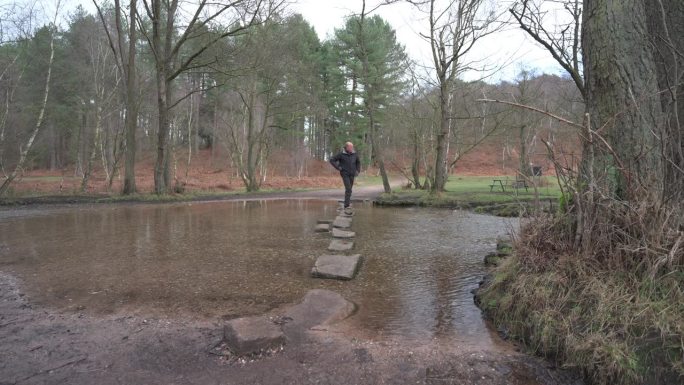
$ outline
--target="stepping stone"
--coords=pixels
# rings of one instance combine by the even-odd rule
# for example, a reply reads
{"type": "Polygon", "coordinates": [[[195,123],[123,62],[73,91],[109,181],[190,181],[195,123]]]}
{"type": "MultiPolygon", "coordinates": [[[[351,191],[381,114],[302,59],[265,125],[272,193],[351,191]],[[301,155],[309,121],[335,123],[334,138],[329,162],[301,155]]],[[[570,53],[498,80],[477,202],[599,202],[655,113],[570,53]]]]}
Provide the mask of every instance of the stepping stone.
{"type": "Polygon", "coordinates": [[[233,353],[240,355],[247,355],[257,353],[269,349],[278,347],[285,344],[286,340],[281,328],[265,317],[247,317],[230,320],[224,327],[224,340],[233,353]]]}
{"type": "Polygon", "coordinates": [[[353,238],[355,237],[355,232],[342,230],[337,228],[333,228],[332,231],[332,236],[335,238],[340,238],[344,239],[353,238]]]}
{"type": "Polygon", "coordinates": [[[324,278],[346,280],[351,280],[357,272],[361,256],[358,254],[348,256],[342,255],[323,255],[318,258],[311,272],[312,276],[318,278],[324,278]]]}
{"type": "Polygon", "coordinates": [[[307,329],[318,326],[329,325],[342,320],[350,316],[355,310],[356,306],[337,293],[329,290],[319,289],[314,289],[307,292],[302,302],[290,308],[286,311],[285,315],[293,320],[283,326],[286,332],[295,332],[303,328],[307,329]]]}
{"type": "Polygon", "coordinates": [[[315,228],[315,232],[320,233],[325,232],[329,232],[330,230],[330,224],[317,224],[315,228]]]}
{"type": "Polygon", "coordinates": [[[333,227],[340,228],[347,228],[351,227],[352,222],[351,218],[339,216],[337,217],[336,217],[332,224],[333,227]]]}
{"type": "Polygon", "coordinates": [[[338,239],[333,239],[328,247],[329,252],[330,251],[347,251],[352,249],[354,245],[354,242],[346,240],[338,239]]]}
{"type": "Polygon", "coordinates": [[[327,219],[319,219],[321,220],[317,220],[317,224],[330,224],[334,221],[333,220],[327,219]]]}

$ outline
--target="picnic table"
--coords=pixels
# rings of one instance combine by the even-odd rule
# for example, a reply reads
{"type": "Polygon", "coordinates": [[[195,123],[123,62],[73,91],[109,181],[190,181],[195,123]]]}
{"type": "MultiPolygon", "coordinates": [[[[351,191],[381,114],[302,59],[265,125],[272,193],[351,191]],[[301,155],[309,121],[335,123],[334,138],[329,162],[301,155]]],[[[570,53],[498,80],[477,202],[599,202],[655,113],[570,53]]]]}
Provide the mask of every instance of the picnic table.
{"type": "Polygon", "coordinates": [[[490,185],[490,192],[493,192],[493,188],[501,188],[501,192],[506,192],[506,188],[514,188],[516,191],[520,188],[524,188],[527,193],[528,191],[528,186],[526,180],[517,178],[515,179],[504,178],[502,179],[493,179],[490,185]]]}

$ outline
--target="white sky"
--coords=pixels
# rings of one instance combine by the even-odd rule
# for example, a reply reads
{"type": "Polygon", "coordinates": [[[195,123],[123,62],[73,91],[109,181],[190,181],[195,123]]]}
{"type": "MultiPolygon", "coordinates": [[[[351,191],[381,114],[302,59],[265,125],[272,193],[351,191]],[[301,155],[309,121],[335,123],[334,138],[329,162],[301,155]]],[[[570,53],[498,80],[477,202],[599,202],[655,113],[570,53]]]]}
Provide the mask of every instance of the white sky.
{"type": "MultiPolygon", "coordinates": [[[[541,48],[516,26],[510,26],[480,41],[470,55],[469,61],[478,61],[491,70],[485,72],[471,71],[464,74],[463,79],[470,80],[487,77],[486,81],[512,80],[521,69],[525,68],[547,73],[562,74],[563,72],[547,52],[541,48]],[[490,69],[497,67],[496,72],[490,69]]],[[[427,28],[426,16],[404,1],[398,3],[381,7],[374,12],[390,23],[396,31],[398,41],[404,45],[409,56],[427,67],[431,65],[430,44],[418,35],[427,28]]],[[[292,0],[288,10],[292,12],[300,13],[315,29],[321,41],[333,35],[334,29],[342,27],[346,17],[361,10],[362,0],[292,0]]],[[[79,3],[91,12],[95,11],[92,0],[62,0],[66,11],[70,13],[79,3]]],[[[510,4],[511,0],[491,0],[496,2],[505,15],[506,4],[510,4]]],[[[381,0],[367,0],[367,8],[371,9],[381,0]]],[[[49,4],[57,0],[42,0],[49,4]]]]}
{"type": "MultiPolygon", "coordinates": [[[[511,26],[480,41],[470,55],[469,61],[480,61],[490,68],[501,67],[498,71],[488,71],[484,73],[471,71],[462,76],[468,80],[491,76],[488,81],[497,81],[503,79],[513,79],[521,68],[534,69],[540,72],[562,74],[561,70],[549,54],[535,43],[521,30],[515,26],[511,26]]],[[[431,59],[429,43],[420,37],[419,32],[427,29],[426,16],[407,3],[402,2],[381,7],[375,12],[390,23],[396,31],[398,40],[404,45],[409,56],[421,64],[430,65],[431,59]]],[[[321,40],[333,35],[335,29],[343,26],[345,17],[360,13],[363,0],[296,0],[291,7],[294,12],[301,13],[308,22],[313,25],[321,40]]],[[[367,0],[367,8],[372,9],[379,0],[367,0]]],[[[507,9],[502,6],[501,11],[505,13],[507,9]]],[[[510,1],[496,1],[500,4],[510,1]]]]}

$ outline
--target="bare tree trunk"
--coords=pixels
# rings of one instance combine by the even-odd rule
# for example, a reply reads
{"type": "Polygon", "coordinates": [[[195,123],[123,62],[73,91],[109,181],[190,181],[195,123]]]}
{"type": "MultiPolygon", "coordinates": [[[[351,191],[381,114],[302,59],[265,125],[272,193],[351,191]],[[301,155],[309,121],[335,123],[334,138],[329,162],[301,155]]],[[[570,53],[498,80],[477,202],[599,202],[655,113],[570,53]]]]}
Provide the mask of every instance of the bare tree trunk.
{"type": "Polygon", "coordinates": [[[122,193],[125,195],[136,193],[135,167],[136,157],[136,136],[138,113],[138,88],[136,64],[136,44],[137,40],[136,19],[137,0],[130,0],[129,20],[128,31],[128,49],[127,62],[123,63],[123,32],[120,25],[121,15],[119,0],[115,0],[118,9],[117,14],[117,24],[119,40],[119,47],[124,74],[126,81],[126,103],[125,128],[125,159],[124,180],[122,193]]]}
{"type": "Polygon", "coordinates": [[[684,143],[684,103],[681,99],[684,94],[684,42],[684,2],[677,0],[646,0],[646,7],[648,24],[658,76],[658,84],[661,91],[661,103],[666,119],[662,132],[664,167],[664,190],[663,195],[665,200],[672,203],[681,203],[684,199],[684,143]]]}
{"type": "Polygon", "coordinates": [[[171,74],[174,55],[172,55],[172,40],[174,32],[174,25],[178,0],[170,1],[169,9],[162,11],[161,0],[155,0],[151,2],[154,9],[152,21],[153,26],[152,43],[155,50],[155,58],[157,93],[158,122],[157,145],[157,157],[154,172],[155,194],[165,194],[169,187],[169,164],[170,160],[168,150],[169,120],[169,101],[172,94],[171,90],[173,81],[171,74]],[[167,16],[163,25],[161,19],[163,15],[167,16]]]}
{"type": "Polygon", "coordinates": [[[444,191],[448,176],[447,173],[447,150],[450,134],[450,115],[451,95],[449,83],[445,76],[440,76],[440,116],[439,129],[436,138],[435,175],[431,190],[434,192],[444,191]]]}
{"type": "Polygon", "coordinates": [[[93,166],[97,152],[97,147],[100,140],[101,127],[102,125],[101,107],[98,104],[96,114],[95,131],[94,136],[87,159],[86,167],[85,167],[81,183],[81,192],[86,192],[88,185],[90,177],[92,173],[93,166]]]}

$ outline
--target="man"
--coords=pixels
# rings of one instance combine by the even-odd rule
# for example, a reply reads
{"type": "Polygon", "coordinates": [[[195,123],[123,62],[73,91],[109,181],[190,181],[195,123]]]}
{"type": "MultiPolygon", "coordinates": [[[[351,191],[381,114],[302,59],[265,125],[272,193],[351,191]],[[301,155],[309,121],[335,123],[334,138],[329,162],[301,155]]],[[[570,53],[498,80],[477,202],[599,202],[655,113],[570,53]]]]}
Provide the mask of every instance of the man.
{"type": "Polygon", "coordinates": [[[360,173],[360,160],[354,149],[354,145],[350,142],[346,142],[343,151],[332,157],[331,157],[329,161],[332,166],[340,172],[345,188],[344,211],[347,214],[351,214],[350,203],[354,178],[360,173]]]}

